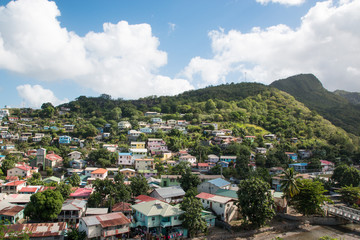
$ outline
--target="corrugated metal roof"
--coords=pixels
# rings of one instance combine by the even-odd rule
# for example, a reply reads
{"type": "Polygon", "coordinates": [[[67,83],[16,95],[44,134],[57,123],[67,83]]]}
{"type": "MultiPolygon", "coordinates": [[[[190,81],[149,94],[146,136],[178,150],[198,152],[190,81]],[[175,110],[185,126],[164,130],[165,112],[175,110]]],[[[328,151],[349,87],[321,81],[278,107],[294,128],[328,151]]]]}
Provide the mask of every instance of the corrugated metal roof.
{"type": "Polygon", "coordinates": [[[62,210],[79,210],[85,208],[87,201],[83,200],[73,199],[68,199],[63,203],[61,211],[62,210]]]}
{"type": "Polygon", "coordinates": [[[114,212],[116,213],[111,213],[100,215],[84,217],[82,219],[85,223],[87,226],[100,225],[104,228],[106,227],[123,225],[132,223],[130,221],[123,213],[119,212],[114,212]]]}
{"type": "Polygon", "coordinates": [[[25,207],[11,204],[9,203],[2,203],[4,204],[0,204],[0,215],[9,216],[14,216],[21,211],[24,210],[25,207]]]}
{"type": "Polygon", "coordinates": [[[223,187],[231,184],[231,183],[221,178],[216,178],[218,179],[209,180],[208,182],[218,187],[223,187]]]}
{"type": "Polygon", "coordinates": [[[179,186],[173,186],[171,187],[160,188],[153,190],[155,191],[163,198],[168,198],[180,196],[184,196],[185,194],[184,190],[179,186]]]}
{"type": "Polygon", "coordinates": [[[226,203],[232,200],[232,198],[220,196],[215,195],[202,192],[202,193],[199,194],[195,197],[202,199],[204,199],[220,203],[226,203]]]}
{"type": "MultiPolygon", "coordinates": [[[[67,227],[67,223],[63,222],[59,222],[55,223],[39,223],[25,224],[21,224],[9,225],[8,230],[8,232],[12,232],[14,231],[19,232],[23,231],[28,233],[30,238],[31,237],[40,237],[38,238],[44,237],[59,236],[63,235],[66,231],[67,227]]],[[[8,236],[7,233],[6,236],[8,236]]]]}
{"type": "Polygon", "coordinates": [[[113,226],[117,226],[121,225],[130,224],[131,222],[124,214],[120,212],[115,212],[117,213],[111,213],[103,215],[100,215],[96,216],[100,223],[103,228],[113,226]]]}
{"type": "Polygon", "coordinates": [[[183,212],[179,207],[170,205],[170,204],[164,202],[159,200],[155,200],[157,201],[144,202],[134,205],[132,205],[132,208],[137,211],[147,216],[156,216],[160,215],[164,217],[179,215],[183,213],[183,212]]]}

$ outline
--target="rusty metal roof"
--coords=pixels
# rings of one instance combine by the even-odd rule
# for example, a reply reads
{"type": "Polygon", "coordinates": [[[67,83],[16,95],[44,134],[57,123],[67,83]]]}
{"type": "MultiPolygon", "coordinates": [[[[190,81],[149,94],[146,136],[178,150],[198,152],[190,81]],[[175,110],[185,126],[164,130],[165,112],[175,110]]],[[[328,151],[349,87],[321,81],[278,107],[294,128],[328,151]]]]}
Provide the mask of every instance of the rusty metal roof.
{"type": "Polygon", "coordinates": [[[89,226],[96,225],[100,225],[104,228],[112,226],[117,226],[121,225],[130,224],[130,220],[122,213],[120,212],[117,212],[113,213],[106,214],[102,215],[99,215],[84,217],[82,219],[88,227],[89,226]]]}
{"type": "Polygon", "coordinates": [[[7,216],[14,216],[20,212],[20,211],[24,210],[25,207],[16,205],[8,204],[10,205],[0,206],[0,215],[7,216]]]}
{"type": "MultiPolygon", "coordinates": [[[[67,223],[63,222],[59,222],[55,223],[40,223],[24,224],[20,224],[10,225],[8,229],[8,232],[13,231],[19,232],[24,231],[28,233],[30,238],[31,237],[42,237],[59,236],[64,235],[65,232],[67,228],[67,223]]],[[[9,236],[6,233],[5,237],[9,236]]]]}

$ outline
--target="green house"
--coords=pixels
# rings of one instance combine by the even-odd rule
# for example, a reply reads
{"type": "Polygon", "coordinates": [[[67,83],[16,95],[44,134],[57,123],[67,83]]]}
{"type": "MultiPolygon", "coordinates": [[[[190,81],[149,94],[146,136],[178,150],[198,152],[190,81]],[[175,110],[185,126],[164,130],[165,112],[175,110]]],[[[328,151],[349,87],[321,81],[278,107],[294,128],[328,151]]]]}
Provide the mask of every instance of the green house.
{"type": "Polygon", "coordinates": [[[133,228],[138,227],[146,227],[147,231],[155,229],[160,231],[160,233],[164,234],[168,234],[172,229],[176,228],[181,227],[183,221],[180,220],[180,216],[184,212],[177,206],[173,206],[167,203],[163,202],[159,200],[153,200],[155,201],[144,202],[130,206],[135,211],[133,221],[130,226],[133,228]]]}
{"type": "Polygon", "coordinates": [[[162,175],[161,177],[161,181],[160,185],[161,187],[165,187],[180,186],[180,183],[178,179],[182,176],[180,175],[162,175]]]}

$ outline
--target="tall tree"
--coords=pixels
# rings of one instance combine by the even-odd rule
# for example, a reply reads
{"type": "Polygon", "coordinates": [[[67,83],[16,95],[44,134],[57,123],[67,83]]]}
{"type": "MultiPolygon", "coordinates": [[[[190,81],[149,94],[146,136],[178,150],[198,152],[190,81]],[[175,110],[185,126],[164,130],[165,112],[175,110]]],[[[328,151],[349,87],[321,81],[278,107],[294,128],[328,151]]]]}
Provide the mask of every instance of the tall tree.
{"type": "Polygon", "coordinates": [[[296,172],[295,174],[294,168],[290,168],[284,171],[283,170],[283,175],[281,178],[281,187],[280,187],[283,192],[286,199],[289,200],[297,194],[298,194],[300,190],[299,189],[297,185],[296,176],[296,172]]]}
{"type": "Polygon", "coordinates": [[[43,192],[39,192],[34,194],[30,197],[30,202],[26,206],[24,212],[25,216],[30,217],[31,220],[46,221],[51,221],[57,218],[59,213],[61,212],[62,205],[64,201],[63,197],[59,191],[53,191],[49,189],[43,192]]]}
{"type": "Polygon", "coordinates": [[[275,215],[274,206],[274,202],[270,192],[270,185],[262,180],[258,178],[249,178],[251,179],[241,180],[238,186],[239,190],[237,191],[238,199],[238,205],[240,213],[244,218],[246,224],[251,223],[255,228],[260,227],[264,225],[268,221],[272,219],[275,215]]]}
{"type": "Polygon", "coordinates": [[[360,187],[346,186],[336,191],[341,194],[341,200],[345,202],[347,204],[351,206],[356,203],[360,198],[360,187]]]}
{"type": "Polygon", "coordinates": [[[201,182],[198,176],[192,173],[190,167],[186,168],[185,172],[181,177],[179,180],[181,186],[184,191],[186,192],[191,189],[195,188],[196,189],[197,187],[201,182]]]}
{"type": "Polygon", "coordinates": [[[330,201],[324,194],[326,191],[323,186],[321,182],[317,181],[313,181],[308,179],[298,179],[297,182],[299,190],[299,193],[293,197],[291,203],[298,212],[304,215],[309,215],[322,213],[321,205],[326,201],[330,201]]]}
{"type": "Polygon", "coordinates": [[[75,173],[69,178],[69,182],[72,186],[76,187],[80,185],[79,184],[81,183],[81,180],[78,174],[76,173],[75,173]]]}
{"type": "Polygon", "coordinates": [[[183,220],[182,226],[184,226],[184,228],[188,229],[189,237],[193,237],[197,235],[199,233],[205,232],[207,230],[207,226],[206,222],[202,217],[202,205],[199,199],[198,199],[194,196],[189,196],[184,198],[182,204],[181,202],[180,207],[184,212],[181,216],[181,218],[179,218],[183,220]]]}
{"type": "Polygon", "coordinates": [[[72,192],[71,188],[72,188],[71,184],[66,184],[63,182],[62,182],[57,185],[55,190],[60,192],[63,198],[63,199],[67,199],[71,193],[72,192]]]}
{"type": "Polygon", "coordinates": [[[137,175],[137,176],[130,178],[131,183],[130,185],[131,191],[133,196],[143,195],[147,195],[150,188],[145,177],[142,175],[137,175]]]}
{"type": "Polygon", "coordinates": [[[360,185],[360,171],[353,167],[349,167],[349,166],[343,164],[335,168],[335,169],[331,178],[333,181],[337,182],[339,186],[348,186],[352,185],[352,186],[356,187],[360,185]]]}

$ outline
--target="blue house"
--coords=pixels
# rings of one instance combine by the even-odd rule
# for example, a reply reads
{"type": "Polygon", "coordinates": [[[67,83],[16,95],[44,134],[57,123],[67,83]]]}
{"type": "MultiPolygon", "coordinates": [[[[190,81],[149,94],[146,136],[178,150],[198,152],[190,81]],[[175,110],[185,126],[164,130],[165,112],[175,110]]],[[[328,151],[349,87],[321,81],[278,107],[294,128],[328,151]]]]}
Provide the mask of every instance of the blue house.
{"type": "Polygon", "coordinates": [[[228,163],[233,162],[235,163],[236,162],[236,158],[238,157],[234,156],[220,156],[220,161],[223,161],[228,163]]]}
{"type": "Polygon", "coordinates": [[[295,171],[301,173],[307,172],[306,171],[306,170],[308,163],[296,163],[292,164],[289,164],[289,168],[294,168],[295,171]]]}
{"type": "Polygon", "coordinates": [[[140,130],[139,131],[143,133],[152,133],[153,129],[152,131],[152,128],[144,127],[146,128],[140,128],[140,130]]]}
{"type": "Polygon", "coordinates": [[[63,135],[65,136],[60,136],[59,139],[59,144],[70,144],[71,140],[71,137],[69,136],[63,135]]]}
{"type": "Polygon", "coordinates": [[[297,161],[298,159],[298,155],[296,153],[290,152],[285,152],[285,153],[288,157],[290,160],[297,161]]]}

